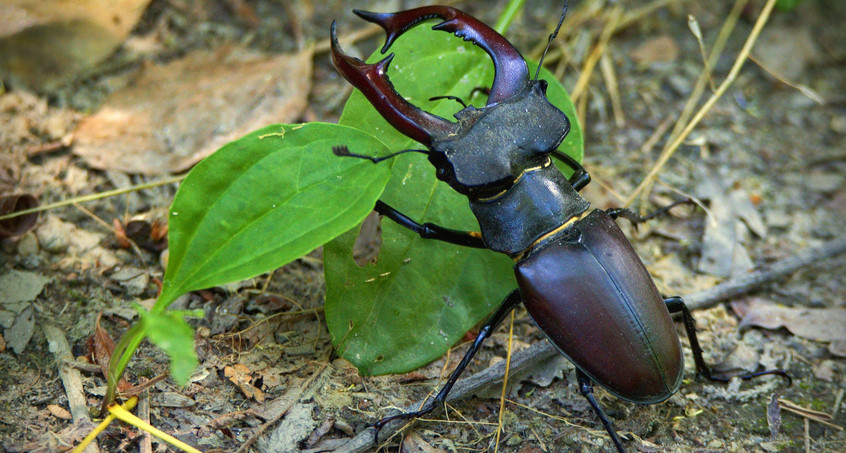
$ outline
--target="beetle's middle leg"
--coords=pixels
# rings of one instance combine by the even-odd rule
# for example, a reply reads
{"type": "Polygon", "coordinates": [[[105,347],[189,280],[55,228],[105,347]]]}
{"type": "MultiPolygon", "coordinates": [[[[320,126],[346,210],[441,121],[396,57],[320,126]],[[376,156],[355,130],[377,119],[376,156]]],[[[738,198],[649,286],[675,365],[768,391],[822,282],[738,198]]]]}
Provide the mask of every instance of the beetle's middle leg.
{"type": "Polygon", "coordinates": [[[697,337],[695,325],[695,321],[690,311],[681,297],[676,296],[665,299],[665,303],[670,313],[682,313],[683,321],[693,354],[694,361],[697,369],[697,373],[712,381],[727,382],[736,377],[743,380],[748,380],[759,376],[768,375],[778,375],[784,378],[788,381],[788,386],[792,384],[792,378],[783,369],[773,369],[737,375],[732,375],[715,372],[703,359],[703,351],[697,337]]]}
{"type": "Polygon", "coordinates": [[[378,444],[378,433],[385,425],[393,421],[417,418],[432,412],[436,408],[444,405],[447,396],[463,371],[480,348],[485,339],[487,339],[513,309],[522,302],[519,290],[513,290],[504,300],[497,310],[488,319],[481,328],[477,337],[458,365],[449,377],[446,383],[434,398],[430,400],[417,411],[404,413],[384,418],[380,420],[373,425],[375,429],[374,436],[378,444]]]}
{"type": "Polygon", "coordinates": [[[389,205],[380,200],[376,202],[374,210],[380,214],[392,220],[400,225],[417,233],[424,239],[434,239],[459,245],[477,248],[487,248],[483,241],[479,232],[463,231],[448,228],[432,223],[427,223],[421,224],[408,217],[389,205]]]}

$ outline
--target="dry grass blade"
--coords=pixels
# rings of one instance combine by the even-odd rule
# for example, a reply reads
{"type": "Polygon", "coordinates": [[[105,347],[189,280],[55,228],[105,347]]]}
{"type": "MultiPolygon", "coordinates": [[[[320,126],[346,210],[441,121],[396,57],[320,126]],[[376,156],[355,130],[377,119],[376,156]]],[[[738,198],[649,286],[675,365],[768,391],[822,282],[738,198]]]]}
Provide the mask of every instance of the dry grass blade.
{"type": "Polygon", "coordinates": [[[831,415],[827,413],[806,408],[798,405],[788,400],[779,397],[778,402],[781,408],[798,415],[804,418],[842,431],[844,428],[838,425],[831,423],[833,419],[831,415]]]}
{"type": "Polygon", "coordinates": [[[760,33],[766,23],[777,0],[768,0],[756,22],[728,75],[715,92],[704,104],[676,138],[666,148],[656,163],[643,180],[627,199],[625,205],[630,205],[633,200],[651,184],[653,180],[676,150],[698,124],[733,83],[739,73],[760,33]]]}

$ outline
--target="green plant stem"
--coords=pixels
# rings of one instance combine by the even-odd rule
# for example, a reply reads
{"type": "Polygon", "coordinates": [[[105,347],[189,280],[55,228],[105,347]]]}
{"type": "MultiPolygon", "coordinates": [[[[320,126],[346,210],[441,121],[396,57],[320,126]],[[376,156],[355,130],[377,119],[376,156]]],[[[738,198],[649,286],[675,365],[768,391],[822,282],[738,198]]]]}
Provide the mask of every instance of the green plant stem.
{"type": "Polygon", "coordinates": [[[493,30],[504,36],[516,16],[522,8],[526,0],[510,0],[497,20],[493,30]]]}
{"type": "Polygon", "coordinates": [[[109,372],[107,378],[108,383],[106,394],[101,405],[101,415],[105,415],[108,410],[108,406],[114,401],[117,391],[117,385],[129,362],[137,349],[144,338],[144,324],[141,322],[136,322],[123,336],[115,348],[109,362],[109,372]]]}

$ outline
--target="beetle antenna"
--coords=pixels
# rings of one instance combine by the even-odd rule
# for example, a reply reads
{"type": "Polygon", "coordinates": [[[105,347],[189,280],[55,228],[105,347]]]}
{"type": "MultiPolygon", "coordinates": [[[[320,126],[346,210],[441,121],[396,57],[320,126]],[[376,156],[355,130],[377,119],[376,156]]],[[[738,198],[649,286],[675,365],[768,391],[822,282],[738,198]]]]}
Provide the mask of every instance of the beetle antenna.
{"type": "Polygon", "coordinates": [[[429,154],[427,150],[410,149],[399,151],[386,156],[379,157],[375,157],[361,154],[351,153],[346,145],[342,145],[340,146],[333,146],[332,149],[333,153],[337,156],[346,157],[352,157],[370,160],[375,164],[385,160],[389,159],[398,155],[410,152],[417,152],[425,154],[429,154]]]}
{"type": "Polygon", "coordinates": [[[540,69],[542,66],[543,61],[549,49],[551,44],[558,34],[561,27],[566,16],[567,11],[568,7],[568,2],[569,1],[565,0],[562,13],[558,23],[553,33],[550,34],[548,38],[548,43],[538,64],[535,76],[534,81],[538,80],[540,69]]]}

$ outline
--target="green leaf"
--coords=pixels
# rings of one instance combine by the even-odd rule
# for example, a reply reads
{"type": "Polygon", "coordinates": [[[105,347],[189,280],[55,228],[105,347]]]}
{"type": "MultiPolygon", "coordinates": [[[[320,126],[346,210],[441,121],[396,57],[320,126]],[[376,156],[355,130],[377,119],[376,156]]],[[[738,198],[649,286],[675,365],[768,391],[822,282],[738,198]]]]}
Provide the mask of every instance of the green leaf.
{"type": "MultiPolygon", "coordinates": [[[[399,373],[417,368],[440,356],[469,329],[493,311],[515,285],[511,259],[490,251],[466,248],[425,239],[389,221],[382,223],[383,246],[377,263],[360,268],[353,262],[351,250],[357,231],[351,231],[324,246],[324,264],[327,286],[325,313],[332,340],[341,355],[367,374],[399,373]]],[[[493,65],[487,54],[473,45],[449,34],[418,26],[396,42],[391,50],[397,54],[388,72],[398,92],[415,105],[448,119],[462,107],[453,100],[427,101],[431,96],[456,95],[467,101],[474,88],[490,86],[493,76],[493,65]]],[[[419,222],[431,222],[458,229],[478,230],[478,225],[470,210],[466,199],[435,178],[434,169],[423,155],[405,154],[394,159],[391,180],[381,199],[419,222]]],[[[367,131],[386,143],[392,152],[422,146],[394,130],[359,92],[355,92],[345,107],[340,123],[367,131]]],[[[541,70],[541,77],[549,82],[548,95],[551,102],[567,114],[571,121],[571,131],[560,149],[581,162],[583,148],[582,135],[573,106],[566,92],[547,70],[541,70]]],[[[471,101],[478,106],[484,105],[484,96],[476,94],[471,101]]],[[[369,61],[381,59],[382,55],[376,54],[369,61]]],[[[534,74],[535,65],[530,64],[530,73],[534,74]]]]}
{"type": "Polygon", "coordinates": [[[309,252],[360,223],[371,210],[388,181],[389,168],[358,159],[341,159],[332,153],[332,146],[346,144],[352,148],[377,153],[386,151],[385,145],[371,135],[346,126],[321,123],[311,123],[303,125],[274,125],[256,131],[223,147],[196,166],[181,185],[170,211],[169,226],[169,259],[162,292],[152,311],[162,311],[182,293],[252,277],[277,268],[309,252]]]}
{"type": "Polygon", "coordinates": [[[203,311],[188,311],[176,310],[159,313],[151,312],[139,307],[138,311],[141,317],[141,323],[144,332],[149,340],[168,354],[170,361],[170,375],[178,385],[184,385],[199,363],[194,349],[193,334],[193,328],[184,320],[184,316],[203,317],[203,311]]]}

